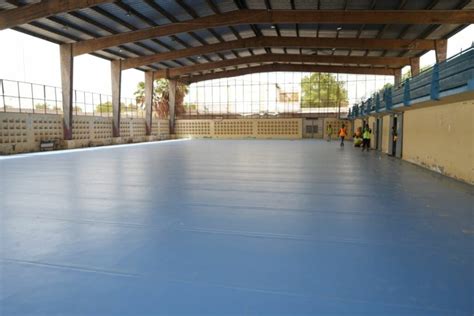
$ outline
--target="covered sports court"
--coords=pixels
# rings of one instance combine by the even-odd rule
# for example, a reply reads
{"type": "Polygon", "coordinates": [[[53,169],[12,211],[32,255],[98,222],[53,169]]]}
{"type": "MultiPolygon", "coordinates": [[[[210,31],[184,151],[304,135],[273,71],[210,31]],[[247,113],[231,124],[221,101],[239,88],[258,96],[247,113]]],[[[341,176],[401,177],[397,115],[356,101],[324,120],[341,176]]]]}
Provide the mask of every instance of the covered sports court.
{"type": "MultiPolygon", "coordinates": [[[[0,31],[13,30],[57,45],[58,85],[4,78],[0,68],[0,315],[461,315],[474,315],[474,142],[474,47],[467,33],[474,23],[474,2],[462,0],[314,0],[120,0],[6,0],[0,2],[0,31]],[[107,63],[110,93],[76,89],[77,58],[89,54],[107,63]],[[126,70],[144,73],[132,97],[124,94],[126,70]],[[461,45],[458,52],[449,51],[450,44],[461,45]],[[423,65],[423,58],[432,59],[432,64],[423,65]]],[[[10,46],[0,42],[0,60],[10,46]]],[[[99,70],[90,67],[90,81],[99,76],[99,70]]]]}
{"type": "Polygon", "coordinates": [[[185,140],[43,154],[0,161],[2,178],[12,179],[1,183],[2,235],[2,314],[141,314],[344,314],[465,315],[472,307],[472,187],[375,152],[363,154],[350,147],[341,149],[323,141],[247,140],[185,140]],[[36,190],[29,190],[34,182],[36,190]]]}

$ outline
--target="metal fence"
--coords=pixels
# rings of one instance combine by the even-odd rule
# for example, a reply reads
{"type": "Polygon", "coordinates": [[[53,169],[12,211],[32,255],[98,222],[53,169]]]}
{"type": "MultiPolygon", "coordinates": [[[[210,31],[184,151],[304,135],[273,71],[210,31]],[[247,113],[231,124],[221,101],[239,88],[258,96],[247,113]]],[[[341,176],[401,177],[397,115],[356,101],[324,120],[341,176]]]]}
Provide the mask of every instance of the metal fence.
{"type": "Polygon", "coordinates": [[[346,117],[349,110],[349,105],[359,102],[387,83],[393,82],[393,78],[388,76],[292,72],[291,72],[270,72],[198,82],[190,85],[188,94],[184,97],[184,103],[181,109],[177,108],[177,115],[181,118],[210,118],[215,117],[230,118],[299,117],[309,115],[346,117]]]}
{"type": "MultiPolygon", "coordinates": [[[[0,112],[30,113],[45,114],[62,114],[62,95],[61,88],[52,86],[31,83],[25,82],[0,79],[0,112]]],[[[93,116],[112,117],[112,96],[104,94],[74,90],[73,95],[73,115],[82,115],[93,116]]],[[[125,117],[145,117],[145,111],[139,103],[138,105],[134,98],[121,98],[121,115],[125,117]]]]}

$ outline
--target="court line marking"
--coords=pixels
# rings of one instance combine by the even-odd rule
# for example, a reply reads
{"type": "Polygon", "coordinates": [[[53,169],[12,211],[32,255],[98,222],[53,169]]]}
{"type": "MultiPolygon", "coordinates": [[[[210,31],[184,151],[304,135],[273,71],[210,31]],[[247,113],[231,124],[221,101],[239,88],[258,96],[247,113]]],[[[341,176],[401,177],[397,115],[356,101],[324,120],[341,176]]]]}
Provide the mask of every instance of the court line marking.
{"type": "Polygon", "coordinates": [[[72,271],[84,272],[89,273],[94,273],[108,275],[124,277],[131,277],[133,278],[140,277],[140,274],[131,273],[119,271],[107,270],[83,266],[68,265],[51,263],[25,260],[9,258],[0,258],[0,261],[19,264],[26,265],[36,266],[40,267],[58,269],[72,271]]]}
{"type": "Polygon", "coordinates": [[[143,142],[139,143],[110,145],[105,146],[91,147],[71,149],[66,149],[58,150],[43,152],[36,152],[19,154],[7,155],[4,156],[0,155],[0,161],[5,160],[34,157],[41,156],[55,155],[68,154],[82,152],[101,150],[110,149],[120,149],[126,147],[144,146],[175,142],[187,141],[191,139],[185,138],[183,139],[163,140],[159,141],[143,142]]]}

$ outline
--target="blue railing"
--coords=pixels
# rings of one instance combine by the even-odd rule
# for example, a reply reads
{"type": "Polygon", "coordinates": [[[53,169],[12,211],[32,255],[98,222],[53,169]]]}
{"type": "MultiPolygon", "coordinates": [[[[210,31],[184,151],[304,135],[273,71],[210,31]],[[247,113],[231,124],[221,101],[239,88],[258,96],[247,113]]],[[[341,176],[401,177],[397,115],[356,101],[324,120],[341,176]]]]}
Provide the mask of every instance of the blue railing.
{"type": "Polygon", "coordinates": [[[393,108],[408,107],[417,103],[432,100],[438,100],[445,96],[464,92],[474,90],[474,44],[470,48],[434,66],[423,71],[418,75],[404,81],[400,86],[388,88],[376,94],[367,100],[353,106],[349,113],[349,118],[363,117],[372,114],[383,112],[390,112],[393,108]]]}

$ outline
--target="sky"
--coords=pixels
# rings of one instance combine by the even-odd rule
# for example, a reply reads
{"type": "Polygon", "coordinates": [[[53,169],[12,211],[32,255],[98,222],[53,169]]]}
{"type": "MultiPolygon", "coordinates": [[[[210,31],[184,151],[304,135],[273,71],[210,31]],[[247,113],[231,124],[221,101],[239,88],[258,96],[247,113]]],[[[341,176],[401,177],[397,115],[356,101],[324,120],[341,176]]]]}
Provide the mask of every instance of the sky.
{"type": "MultiPolygon", "coordinates": [[[[55,44],[12,30],[2,30],[0,34],[0,79],[5,79],[29,82],[54,86],[60,86],[59,46],[55,44]]],[[[110,61],[89,55],[83,55],[75,58],[74,73],[74,88],[77,90],[107,94],[111,95],[110,61]]],[[[471,25],[448,40],[448,58],[471,46],[474,36],[474,25],[471,25]]],[[[144,80],[144,73],[134,69],[122,72],[122,97],[132,97],[138,82],[144,80]]],[[[423,55],[420,61],[421,67],[434,64],[435,60],[434,51],[423,55]]]]}

